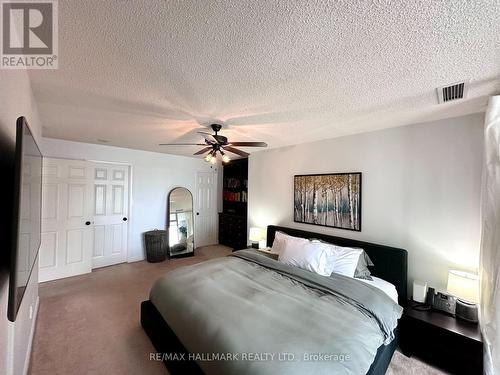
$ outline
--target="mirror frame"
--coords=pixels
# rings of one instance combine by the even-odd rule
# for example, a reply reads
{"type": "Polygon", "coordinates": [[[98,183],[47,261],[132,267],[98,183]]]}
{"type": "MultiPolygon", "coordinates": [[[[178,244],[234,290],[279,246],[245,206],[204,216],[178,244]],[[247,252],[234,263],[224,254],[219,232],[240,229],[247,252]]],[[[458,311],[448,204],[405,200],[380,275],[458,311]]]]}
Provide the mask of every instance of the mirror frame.
{"type": "Polygon", "coordinates": [[[168,255],[167,253],[169,259],[174,258],[181,258],[194,256],[195,244],[195,229],[194,206],[194,201],[192,192],[186,187],[182,186],[177,186],[172,188],[169,192],[167,196],[167,218],[166,223],[167,239],[168,255]],[[170,197],[173,191],[177,189],[184,189],[190,194],[191,200],[192,209],[193,243],[193,251],[179,254],[173,256],[170,251],[170,233],[169,229],[170,223],[170,197]]]}

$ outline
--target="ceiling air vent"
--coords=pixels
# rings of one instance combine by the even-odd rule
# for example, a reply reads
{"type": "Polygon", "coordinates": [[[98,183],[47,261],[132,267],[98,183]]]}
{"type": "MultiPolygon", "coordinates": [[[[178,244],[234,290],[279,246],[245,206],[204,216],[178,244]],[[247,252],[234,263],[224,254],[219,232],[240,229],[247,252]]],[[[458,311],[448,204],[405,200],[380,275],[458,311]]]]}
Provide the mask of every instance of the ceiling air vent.
{"type": "Polygon", "coordinates": [[[438,88],[437,89],[438,99],[439,103],[444,103],[456,100],[465,98],[465,88],[466,90],[465,82],[460,82],[462,83],[458,83],[438,88]]]}

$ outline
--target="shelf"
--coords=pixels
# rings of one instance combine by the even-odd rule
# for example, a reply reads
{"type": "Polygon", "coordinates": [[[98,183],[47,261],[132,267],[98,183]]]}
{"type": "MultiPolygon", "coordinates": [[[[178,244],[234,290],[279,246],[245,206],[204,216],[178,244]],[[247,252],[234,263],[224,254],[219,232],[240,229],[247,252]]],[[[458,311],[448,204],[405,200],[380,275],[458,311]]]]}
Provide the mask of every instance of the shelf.
{"type": "MultiPolygon", "coordinates": [[[[239,160],[229,162],[223,166],[223,212],[227,214],[246,216],[248,204],[248,159],[237,159],[239,160]]],[[[246,226],[241,235],[246,238],[246,226]]]]}

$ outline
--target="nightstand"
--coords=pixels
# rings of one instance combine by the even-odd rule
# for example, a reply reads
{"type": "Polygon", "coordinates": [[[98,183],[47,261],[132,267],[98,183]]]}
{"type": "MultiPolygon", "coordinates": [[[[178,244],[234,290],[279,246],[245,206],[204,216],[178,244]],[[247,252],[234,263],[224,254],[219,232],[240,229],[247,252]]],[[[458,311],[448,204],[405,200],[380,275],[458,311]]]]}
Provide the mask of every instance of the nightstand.
{"type": "Polygon", "coordinates": [[[409,301],[400,322],[400,347],[403,353],[407,356],[415,355],[429,363],[455,374],[483,374],[483,344],[479,325],[464,321],[434,310],[420,311],[413,309],[415,302],[409,301]]]}

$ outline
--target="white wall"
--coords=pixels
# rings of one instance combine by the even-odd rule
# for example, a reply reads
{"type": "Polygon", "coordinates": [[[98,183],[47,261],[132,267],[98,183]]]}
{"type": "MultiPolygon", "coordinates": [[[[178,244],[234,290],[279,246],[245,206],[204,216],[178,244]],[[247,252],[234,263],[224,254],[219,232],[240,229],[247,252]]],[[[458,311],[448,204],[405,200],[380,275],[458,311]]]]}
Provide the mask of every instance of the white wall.
{"type": "Polygon", "coordinates": [[[477,269],[479,256],[479,208],[484,114],[475,114],[468,116],[368,133],[254,153],[249,159],[249,225],[264,227],[270,223],[405,248],[409,253],[409,272],[410,284],[414,278],[427,281],[440,289],[446,286],[448,268],[471,270],[477,269]],[[362,233],[304,224],[293,223],[293,175],[299,174],[328,173],[329,172],[362,172],[362,233]]]}
{"type": "MultiPolygon", "coordinates": [[[[35,137],[39,143],[41,128],[36,107],[27,73],[20,70],[0,70],[0,147],[3,184],[1,198],[2,202],[1,243],[0,254],[4,255],[1,263],[8,263],[5,257],[10,251],[10,233],[11,217],[8,199],[12,200],[12,183],[4,183],[12,178],[12,163],[14,158],[16,119],[20,116],[25,116],[35,137]]],[[[0,374],[21,374],[27,370],[31,340],[34,328],[35,315],[30,320],[30,307],[36,314],[36,308],[38,297],[38,259],[37,259],[16,319],[15,324],[7,320],[8,286],[8,264],[2,264],[0,271],[0,374]]]]}
{"type": "Polygon", "coordinates": [[[143,232],[154,229],[166,229],[166,205],[168,192],[173,188],[179,186],[188,188],[196,200],[195,187],[196,171],[215,171],[216,168],[207,163],[201,158],[193,158],[107,146],[43,138],[41,147],[44,156],[85,160],[96,160],[101,161],[127,163],[132,166],[132,200],[129,227],[129,261],[144,259],[143,238],[143,232]]]}

